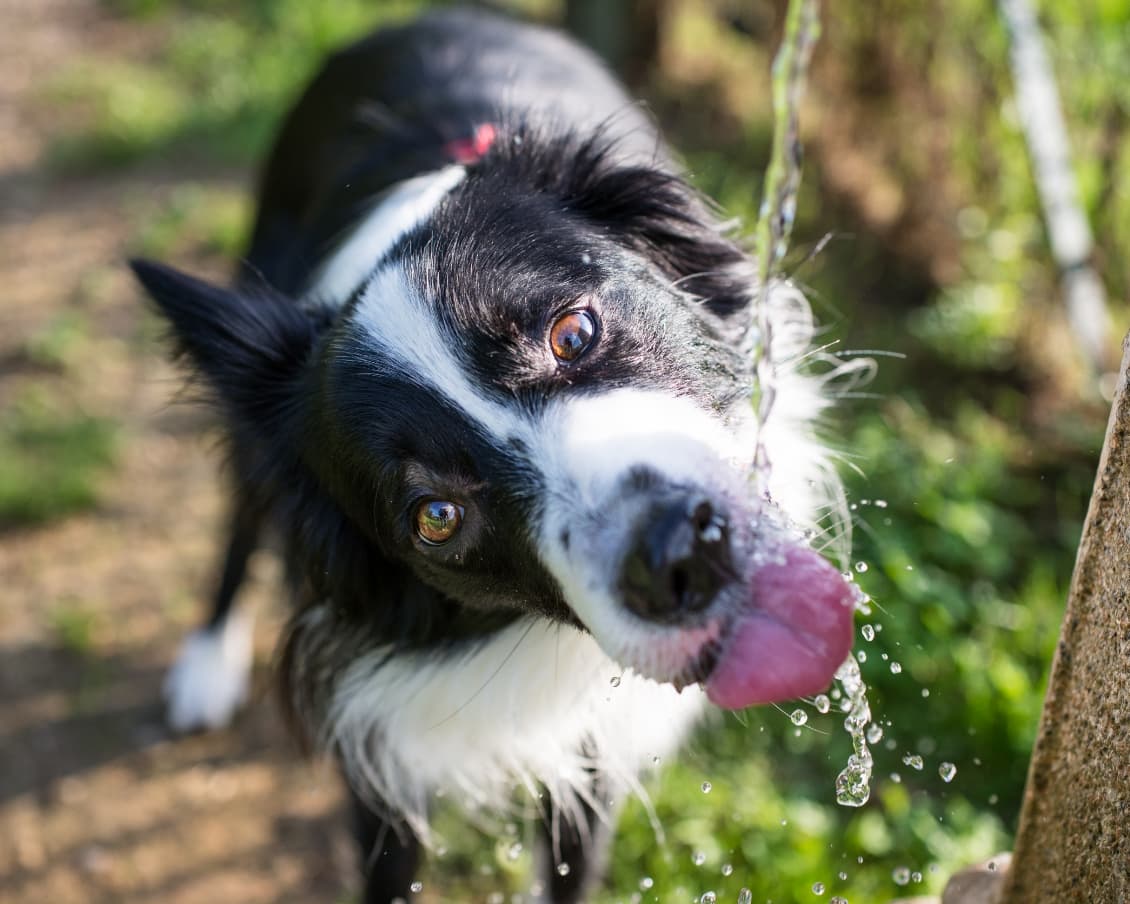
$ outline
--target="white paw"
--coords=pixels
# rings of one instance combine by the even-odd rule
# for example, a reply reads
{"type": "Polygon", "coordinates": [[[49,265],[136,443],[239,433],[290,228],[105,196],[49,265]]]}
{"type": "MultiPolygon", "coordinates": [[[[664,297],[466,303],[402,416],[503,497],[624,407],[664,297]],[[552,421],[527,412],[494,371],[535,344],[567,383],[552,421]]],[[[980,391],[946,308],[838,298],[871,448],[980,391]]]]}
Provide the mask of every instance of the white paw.
{"type": "Polygon", "coordinates": [[[232,612],[217,630],[201,629],[187,638],[165,680],[163,691],[167,707],[166,720],[175,732],[185,732],[201,728],[216,729],[228,724],[235,712],[247,700],[253,655],[252,642],[252,619],[244,613],[232,612]]]}

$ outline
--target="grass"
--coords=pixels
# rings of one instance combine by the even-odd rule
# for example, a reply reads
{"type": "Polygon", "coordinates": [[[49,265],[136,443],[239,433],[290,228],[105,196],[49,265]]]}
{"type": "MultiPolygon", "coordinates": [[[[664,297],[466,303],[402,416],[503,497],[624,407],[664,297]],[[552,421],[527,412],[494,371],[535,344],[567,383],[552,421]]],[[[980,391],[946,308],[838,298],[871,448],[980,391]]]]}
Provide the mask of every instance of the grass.
{"type": "Polygon", "coordinates": [[[0,527],[30,526],[92,507],[98,502],[100,482],[112,467],[117,449],[117,428],[111,420],[58,409],[40,394],[23,398],[0,415],[0,527]]]}
{"type": "Polygon", "coordinates": [[[233,9],[224,4],[201,2],[175,3],[164,0],[129,0],[109,4],[122,15],[141,17],[166,34],[160,48],[151,58],[90,60],[66,70],[47,85],[45,99],[66,112],[77,125],[59,131],[48,154],[55,167],[71,173],[126,166],[144,160],[202,161],[217,164],[248,164],[262,154],[283,109],[331,49],[374,24],[406,17],[421,4],[399,0],[377,4],[348,0],[327,4],[291,0],[243,3],[233,9]]]}

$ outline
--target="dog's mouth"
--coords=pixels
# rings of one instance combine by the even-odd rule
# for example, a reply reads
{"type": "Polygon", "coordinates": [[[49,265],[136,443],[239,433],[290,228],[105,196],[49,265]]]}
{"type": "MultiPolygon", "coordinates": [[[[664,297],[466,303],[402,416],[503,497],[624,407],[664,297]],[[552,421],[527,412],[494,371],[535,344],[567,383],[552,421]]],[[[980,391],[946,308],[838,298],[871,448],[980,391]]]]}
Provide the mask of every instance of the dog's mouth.
{"type": "Polygon", "coordinates": [[[815,694],[827,688],[852,647],[857,592],[832,565],[810,548],[792,547],[755,571],[749,608],[736,617],[704,684],[710,700],[723,708],[734,709],[815,694]]]}
{"type": "Polygon", "coordinates": [[[857,591],[821,555],[804,547],[788,547],[777,552],[755,570],[751,580],[743,584],[745,598],[717,622],[717,630],[703,643],[690,662],[670,681],[679,691],[691,684],[701,684],[710,700],[721,708],[736,709],[812,695],[826,689],[851,649],[857,591]]]}

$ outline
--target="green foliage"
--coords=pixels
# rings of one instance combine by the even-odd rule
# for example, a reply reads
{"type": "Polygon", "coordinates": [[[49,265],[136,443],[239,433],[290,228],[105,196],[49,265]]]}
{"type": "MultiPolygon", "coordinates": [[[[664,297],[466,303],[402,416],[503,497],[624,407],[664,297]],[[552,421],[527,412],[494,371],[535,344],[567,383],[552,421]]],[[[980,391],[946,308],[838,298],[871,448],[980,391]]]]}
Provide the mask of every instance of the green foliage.
{"type": "Polygon", "coordinates": [[[142,256],[157,258],[176,258],[190,253],[223,255],[233,260],[240,254],[249,233],[251,219],[250,200],[244,193],[229,189],[210,188],[194,183],[185,183],[174,190],[165,205],[157,212],[149,212],[133,241],[133,252],[142,256]]]}
{"type": "Polygon", "coordinates": [[[139,16],[163,27],[166,37],[159,51],[150,57],[126,61],[89,62],[62,73],[48,88],[48,97],[76,127],[61,129],[51,152],[56,165],[68,170],[121,165],[147,159],[198,158],[221,163],[250,163],[263,153],[281,112],[330,51],[372,25],[405,17],[421,4],[404,0],[376,4],[362,0],[341,0],[332,4],[287,0],[231,5],[208,0],[180,3],[169,0],[117,0],[109,5],[126,15],[139,16]]]}
{"type": "Polygon", "coordinates": [[[75,656],[85,656],[94,650],[94,637],[97,621],[95,614],[89,608],[68,600],[57,605],[51,611],[49,617],[52,631],[61,648],[75,656]]]}
{"type": "Polygon", "coordinates": [[[98,497],[98,483],[113,462],[116,448],[116,429],[112,423],[104,419],[61,411],[43,396],[35,395],[20,400],[0,415],[0,527],[40,523],[94,505],[98,497]]]}

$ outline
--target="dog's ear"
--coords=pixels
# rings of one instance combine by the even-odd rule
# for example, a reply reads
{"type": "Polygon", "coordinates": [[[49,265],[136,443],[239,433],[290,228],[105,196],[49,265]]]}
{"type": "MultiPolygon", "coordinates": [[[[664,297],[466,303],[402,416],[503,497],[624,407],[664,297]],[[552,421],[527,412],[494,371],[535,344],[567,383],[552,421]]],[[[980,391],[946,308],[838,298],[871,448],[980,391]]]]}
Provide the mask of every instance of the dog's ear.
{"type": "Polygon", "coordinates": [[[179,352],[186,356],[220,401],[244,418],[263,426],[285,415],[285,408],[294,403],[296,382],[308,360],[320,328],[319,318],[288,298],[267,287],[229,289],[213,285],[152,261],[134,260],[129,263],[135,275],[169,323],[179,352]]]}
{"type": "Polygon", "coordinates": [[[685,291],[702,298],[706,307],[722,317],[743,309],[749,304],[754,280],[749,257],[727,234],[710,203],[681,177],[655,167],[609,164],[604,147],[588,151],[595,159],[574,171],[578,177],[570,189],[569,205],[609,229],[614,238],[651,258],[672,281],[685,291]]]}

